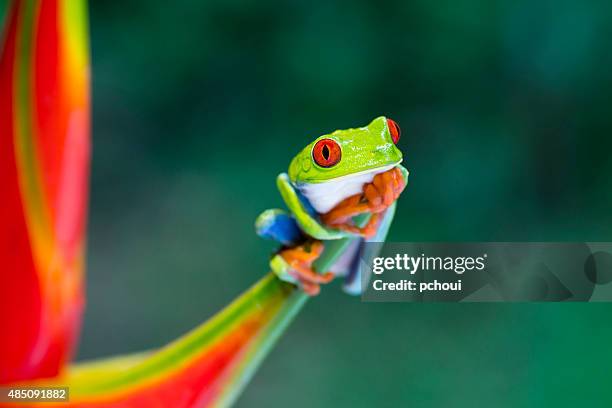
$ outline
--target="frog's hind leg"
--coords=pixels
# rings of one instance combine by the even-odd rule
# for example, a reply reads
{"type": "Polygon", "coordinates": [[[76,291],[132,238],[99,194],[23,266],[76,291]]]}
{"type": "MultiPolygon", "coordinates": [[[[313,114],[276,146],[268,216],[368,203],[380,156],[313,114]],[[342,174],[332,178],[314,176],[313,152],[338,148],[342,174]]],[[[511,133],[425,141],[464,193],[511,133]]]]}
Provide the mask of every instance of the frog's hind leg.
{"type": "Polygon", "coordinates": [[[300,287],[308,294],[313,296],[319,293],[321,284],[325,284],[333,280],[334,274],[330,272],[320,274],[315,271],[312,264],[319,258],[324,248],[323,243],[319,241],[308,241],[301,245],[281,249],[271,260],[270,265],[273,271],[281,280],[292,283],[300,287]]]}
{"type": "Polygon", "coordinates": [[[319,257],[323,251],[324,247],[321,241],[309,240],[299,227],[294,217],[282,210],[272,209],[264,212],[259,216],[256,222],[257,235],[280,242],[284,246],[271,260],[270,265],[273,271],[281,280],[300,285],[308,295],[316,295],[320,290],[319,285],[330,282],[335,276],[331,273],[319,274],[314,271],[312,265],[319,257]]]}
{"type": "Polygon", "coordinates": [[[280,251],[279,254],[287,264],[289,268],[286,272],[295,279],[296,279],[306,293],[312,296],[318,294],[320,290],[320,284],[329,283],[334,277],[333,272],[327,272],[320,274],[313,270],[312,266],[313,262],[317,260],[323,251],[324,247],[323,243],[319,241],[311,241],[299,246],[285,249],[280,251]]]}

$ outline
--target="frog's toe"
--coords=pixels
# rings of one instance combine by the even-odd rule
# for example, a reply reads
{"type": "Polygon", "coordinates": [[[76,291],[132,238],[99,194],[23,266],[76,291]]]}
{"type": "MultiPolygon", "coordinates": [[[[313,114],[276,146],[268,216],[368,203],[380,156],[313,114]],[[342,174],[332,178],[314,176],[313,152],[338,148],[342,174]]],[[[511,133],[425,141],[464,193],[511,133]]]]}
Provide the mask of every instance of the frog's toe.
{"type": "Polygon", "coordinates": [[[327,272],[323,274],[319,274],[312,269],[307,265],[299,261],[289,262],[290,270],[290,274],[296,278],[300,282],[306,281],[314,283],[321,284],[329,283],[334,278],[334,274],[330,272],[327,272]]]}
{"type": "Polygon", "coordinates": [[[308,282],[302,282],[301,285],[303,291],[310,296],[315,296],[319,294],[320,292],[320,285],[314,283],[308,282]]]}
{"type": "Polygon", "coordinates": [[[376,213],[382,212],[395,202],[405,187],[405,183],[401,171],[395,168],[388,171],[376,175],[371,183],[364,187],[364,194],[371,212],[376,213]]]}

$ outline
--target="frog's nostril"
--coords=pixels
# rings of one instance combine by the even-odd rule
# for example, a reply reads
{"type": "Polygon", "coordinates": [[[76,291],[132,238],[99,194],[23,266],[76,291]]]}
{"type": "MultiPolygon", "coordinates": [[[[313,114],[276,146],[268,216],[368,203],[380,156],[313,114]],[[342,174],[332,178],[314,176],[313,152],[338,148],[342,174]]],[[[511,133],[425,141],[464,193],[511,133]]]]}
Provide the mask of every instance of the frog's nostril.
{"type": "Polygon", "coordinates": [[[392,138],[394,144],[397,144],[400,139],[401,134],[401,130],[399,126],[396,122],[391,119],[387,119],[388,128],[392,138]]]}

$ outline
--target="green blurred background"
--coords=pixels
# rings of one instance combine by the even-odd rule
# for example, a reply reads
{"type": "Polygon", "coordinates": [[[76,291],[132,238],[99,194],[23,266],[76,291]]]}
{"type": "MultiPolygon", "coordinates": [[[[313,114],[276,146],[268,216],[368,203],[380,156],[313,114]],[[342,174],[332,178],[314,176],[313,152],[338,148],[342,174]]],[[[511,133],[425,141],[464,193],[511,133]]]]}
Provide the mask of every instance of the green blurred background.
{"type": "MultiPolygon", "coordinates": [[[[267,271],[267,261],[274,245],[255,236],[252,223],[261,210],[282,205],[274,180],[302,147],[323,132],[363,125],[382,113],[398,121],[404,131],[400,145],[412,178],[400,201],[390,241],[557,241],[612,240],[611,138],[612,128],[612,3],[603,1],[277,1],[124,0],[120,2],[92,1],[90,7],[92,58],[94,146],[88,248],[88,304],[79,360],[159,347],[215,313],[267,271]]],[[[369,407],[373,406],[452,407],[609,406],[612,329],[611,304],[368,304],[343,294],[336,283],[307,305],[236,404],[240,407],[369,407]]]]}

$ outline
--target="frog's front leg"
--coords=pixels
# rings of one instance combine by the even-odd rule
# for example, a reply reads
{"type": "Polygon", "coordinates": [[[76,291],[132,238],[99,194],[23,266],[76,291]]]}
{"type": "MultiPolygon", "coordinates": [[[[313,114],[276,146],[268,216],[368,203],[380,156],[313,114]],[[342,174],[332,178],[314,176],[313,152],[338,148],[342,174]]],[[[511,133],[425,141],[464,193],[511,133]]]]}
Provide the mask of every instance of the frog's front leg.
{"type": "Polygon", "coordinates": [[[320,274],[312,269],[312,264],[323,253],[324,246],[321,241],[314,240],[293,247],[281,249],[273,258],[271,262],[271,266],[276,275],[282,280],[294,283],[300,286],[308,295],[313,296],[318,294],[320,290],[320,284],[328,283],[334,278],[334,274],[330,272],[320,274]]]}
{"type": "Polygon", "coordinates": [[[359,234],[365,237],[371,237],[376,233],[381,217],[384,212],[399,196],[405,187],[405,179],[400,169],[397,167],[387,171],[376,175],[371,183],[364,186],[363,194],[359,194],[346,198],[335,207],[327,213],[322,215],[321,219],[326,225],[340,229],[349,232],[359,234]],[[366,225],[362,227],[355,226],[352,222],[352,217],[364,213],[371,213],[372,215],[366,225]]]}

